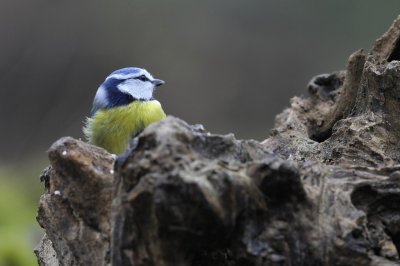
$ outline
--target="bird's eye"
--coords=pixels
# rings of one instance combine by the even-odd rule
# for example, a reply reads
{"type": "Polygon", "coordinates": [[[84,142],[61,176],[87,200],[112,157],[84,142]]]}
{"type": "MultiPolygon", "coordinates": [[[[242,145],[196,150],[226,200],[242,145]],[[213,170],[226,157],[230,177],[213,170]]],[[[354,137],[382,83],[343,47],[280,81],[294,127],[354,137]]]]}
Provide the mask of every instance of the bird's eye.
{"type": "Polygon", "coordinates": [[[137,79],[138,79],[142,81],[148,81],[149,79],[144,75],[142,75],[136,78],[137,79]]]}

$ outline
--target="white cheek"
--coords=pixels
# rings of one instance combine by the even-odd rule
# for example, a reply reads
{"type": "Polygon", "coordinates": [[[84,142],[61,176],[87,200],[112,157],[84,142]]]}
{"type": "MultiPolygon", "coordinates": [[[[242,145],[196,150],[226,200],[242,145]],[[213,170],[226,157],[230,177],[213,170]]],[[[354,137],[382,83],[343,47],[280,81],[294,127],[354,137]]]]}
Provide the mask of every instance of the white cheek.
{"type": "Polygon", "coordinates": [[[152,98],[153,90],[153,85],[149,82],[142,82],[138,80],[132,79],[128,80],[124,81],[126,82],[121,83],[117,86],[118,88],[121,92],[129,94],[136,99],[143,99],[148,100],[152,98]]]}

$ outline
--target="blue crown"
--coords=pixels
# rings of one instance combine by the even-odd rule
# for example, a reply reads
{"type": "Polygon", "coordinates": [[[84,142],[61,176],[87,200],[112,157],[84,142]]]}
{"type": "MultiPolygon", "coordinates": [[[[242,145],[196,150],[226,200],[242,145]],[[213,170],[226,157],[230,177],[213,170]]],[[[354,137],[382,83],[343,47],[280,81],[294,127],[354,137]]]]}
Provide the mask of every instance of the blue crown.
{"type": "Polygon", "coordinates": [[[137,73],[141,71],[141,69],[140,68],[132,67],[127,67],[125,68],[119,69],[111,73],[109,76],[116,74],[128,74],[137,73]]]}

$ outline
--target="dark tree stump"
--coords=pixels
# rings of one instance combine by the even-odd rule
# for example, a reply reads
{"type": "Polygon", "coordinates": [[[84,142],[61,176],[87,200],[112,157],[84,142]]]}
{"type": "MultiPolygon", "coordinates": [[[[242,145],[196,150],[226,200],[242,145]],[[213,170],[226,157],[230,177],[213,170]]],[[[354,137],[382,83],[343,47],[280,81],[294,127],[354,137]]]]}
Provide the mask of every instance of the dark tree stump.
{"type": "Polygon", "coordinates": [[[173,117],[150,126],[135,140],[137,145],[122,156],[114,168],[114,158],[103,150],[71,138],[64,138],[54,143],[49,152],[51,165],[42,175],[46,189],[40,200],[38,220],[47,233],[36,253],[41,265],[162,265],[166,266],[196,265],[399,265],[400,237],[400,33],[400,17],[378,41],[367,56],[361,50],[351,54],[346,71],[316,76],[309,84],[310,97],[291,99],[291,106],[278,115],[270,137],[261,143],[254,141],[237,140],[231,135],[213,135],[173,117]]]}

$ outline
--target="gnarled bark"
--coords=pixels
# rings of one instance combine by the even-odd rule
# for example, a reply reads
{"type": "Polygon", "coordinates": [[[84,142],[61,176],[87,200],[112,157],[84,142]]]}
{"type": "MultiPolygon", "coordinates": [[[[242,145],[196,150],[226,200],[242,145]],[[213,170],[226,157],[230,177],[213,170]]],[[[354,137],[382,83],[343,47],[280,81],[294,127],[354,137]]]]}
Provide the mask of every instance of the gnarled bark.
{"type": "Polygon", "coordinates": [[[37,254],[42,265],[49,265],[49,254],[55,254],[60,265],[299,265],[398,265],[400,246],[400,167],[399,160],[400,120],[398,116],[400,109],[400,17],[378,41],[367,56],[360,50],[351,55],[346,71],[318,76],[309,83],[310,97],[291,99],[291,106],[278,115],[271,136],[261,143],[255,141],[237,140],[231,135],[213,135],[176,118],[170,117],[145,129],[135,141],[135,146],[114,162],[114,157],[101,149],[71,138],[64,138],[56,142],[49,150],[51,166],[43,173],[46,189],[40,201],[38,220],[48,237],[37,254]],[[50,240],[54,249],[46,253],[45,248],[49,249],[50,240]]]}

